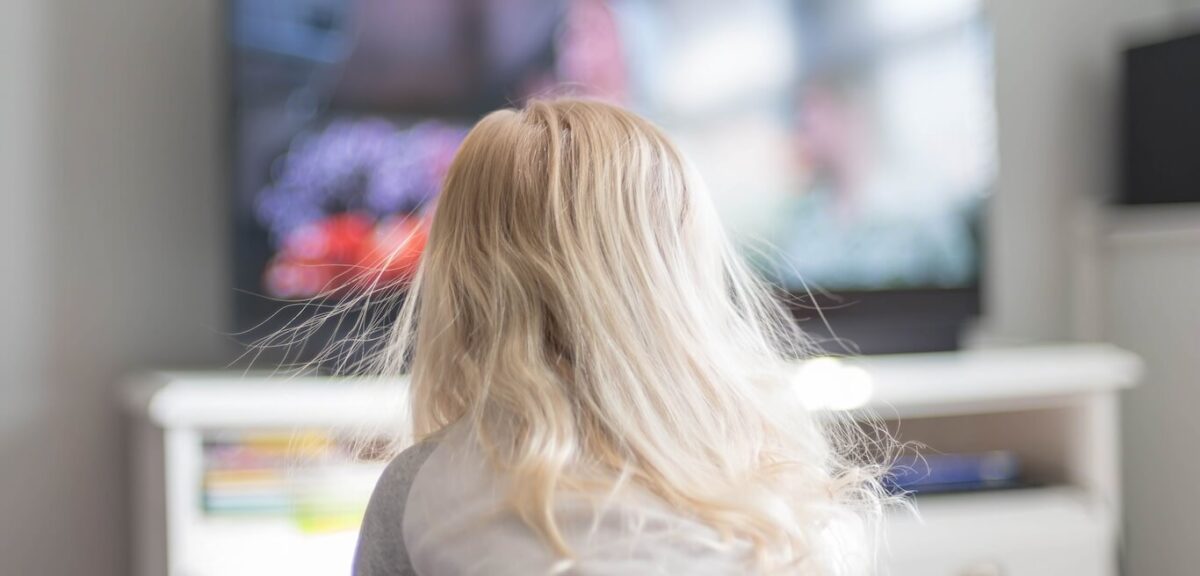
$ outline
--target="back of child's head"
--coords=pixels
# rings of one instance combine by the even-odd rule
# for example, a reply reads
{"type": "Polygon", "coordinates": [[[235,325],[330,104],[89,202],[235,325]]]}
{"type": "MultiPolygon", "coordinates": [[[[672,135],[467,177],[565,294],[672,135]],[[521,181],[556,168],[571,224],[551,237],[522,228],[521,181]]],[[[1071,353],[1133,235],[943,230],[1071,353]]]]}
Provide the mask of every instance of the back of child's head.
{"type": "Polygon", "coordinates": [[[377,369],[386,374],[409,373],[415,434],[419,438],[455,423],[468,423],[495,467],[512,477],[507,502],[545,542],[566,556],[571,552],[553,517],[553,501],[563,491],[608,490],[623,477],[727,536],[751,542],[764,568],[841,572],[847,550],[829,549],[830,522],[878,513],[875,469],[850,463],[849,445],[802,408],[792,387],[792,361],[803,352],[803,340],[788,311],[771,296],[770,289],[743,261],[726,237],[701,181],[662,131],[635,114],[609,104],[579,100],[534,101],[522,109],[488,114],[469,134],[453,162],[438,202],[425,254],[377,369]]]}

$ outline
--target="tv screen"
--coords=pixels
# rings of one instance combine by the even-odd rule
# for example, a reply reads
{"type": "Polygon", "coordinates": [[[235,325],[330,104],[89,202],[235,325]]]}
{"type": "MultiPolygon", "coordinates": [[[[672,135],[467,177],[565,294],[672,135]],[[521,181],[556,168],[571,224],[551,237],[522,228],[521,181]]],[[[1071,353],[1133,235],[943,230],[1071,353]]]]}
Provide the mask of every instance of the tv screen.
{"type": "Polygon", "coordinates": [[[1123,183],[1117,200],[1129,205],[1188,203],[1200,202],[1200,164],[1196,160],[1195,147],[1200,134],[1200,112],[1197,108],[1200,97],[1200,33],[1193,34],[1129,48],[1123,54],[1123,83],[1121,155],[1123,183]]]}
{"type": "Polygon", "coordinates": [[[889,336],[916,309],[944,319],[937,329],[955,331],[976,306],[980,271],[979,216],[996,171],[989,28],[979,0],[753,0],[738,2],[707,0],[229,0],[233,110],[233,177],[238,328],[273,327],[269,319],[288,301],[339,296],[335,287],[354,283],[357,269],[384,269],[386,278],[401,281],[413,272],[446,168],[472,123],[489,111],[539,97],[582,95],[619,103],[656,121],[677,141],[705,179],[728,230],[764,274],[795,295],[816,294],[834,316],[845,314],[846,337],[874,351],[953,346],[953,334],[927,338],[889,336]]]}

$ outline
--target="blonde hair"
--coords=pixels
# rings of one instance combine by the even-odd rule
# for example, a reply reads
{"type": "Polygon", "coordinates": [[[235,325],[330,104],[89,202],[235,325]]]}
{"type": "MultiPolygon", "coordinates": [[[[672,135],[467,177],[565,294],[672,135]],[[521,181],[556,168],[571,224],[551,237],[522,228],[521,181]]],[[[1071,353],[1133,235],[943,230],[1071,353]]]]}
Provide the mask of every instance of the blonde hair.
{"type": "Polygon", "coordinates": [[[750,542],[762,570],[830,574],[851,570],[828,536],[831,524],[845,519],[875,521],[881,510],[876,467],[855,463],[856,442],[840,439],[855,429],[807,413],[793,390],[794,360],[807,350],[790,314],[730,245],[700,179],[667,137],[650,122],[615,106],[588,100],[534,101],[521,110],[500,110],[485,117],[470,132],[453,162],[438,202],[426,250],[398,319],[392,327],[374,369],[385,374],[409,373],[415,438],[422,438],[458,421],[470,422],[495,465],[512,478],[508,504],[552,549],[569,558],[571,551],[556,524],[553,503],[562,490],[606,490],[626,480],[646,489],[676,509],[699,519],[726,537],[750,542]]]}

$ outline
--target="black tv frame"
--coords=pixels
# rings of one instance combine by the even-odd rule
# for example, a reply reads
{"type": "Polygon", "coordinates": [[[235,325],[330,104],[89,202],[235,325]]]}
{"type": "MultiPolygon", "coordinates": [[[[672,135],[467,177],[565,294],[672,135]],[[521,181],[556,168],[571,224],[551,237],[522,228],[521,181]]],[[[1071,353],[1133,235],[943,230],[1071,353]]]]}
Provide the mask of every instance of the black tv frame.
{"type": "MultiPolygon", "coordinates": [[[[951,351],[961,348],[964,330],[985,312],[983,301],[985,238],[978,221],[972,223],[979,264],[975,282],[964,287],[861,290],[795,291],[787,294],[789,306],[801,327],[825,353],[833,355],[869,355],[951,351]]],[[[263,366],[279,362],[304,362],[348,335],[354,318],[330,322],[316,330],[310,341],[287,348],[250,349],[263,339],[306,320],[329,303],[279,302],[259,293],[259,277],[245,263],[245,249],[262,251],[262,247],[245,247],[231,240],[228,247],[232,297],[230,309],[230,325],[237,359],[254,359],[263,366]]],[[[227,229],[236,240],[255,227],[248,214],[238,212],[238,176],[235,169],[238,150],[236,93],[233,85],[236,75],[237,52],[230,37],[233,15],[229,2],[221,2],[225,38],[222,45],[224,69],[219,75],[225,95],[224,152],[222,163],[230,219],[227,229]]],[[[355,353],[362,354],[370,349],[358,349],[355,353]]],[[[255,257],[265,259],[267,255],[258,253],[255,257]]]]}

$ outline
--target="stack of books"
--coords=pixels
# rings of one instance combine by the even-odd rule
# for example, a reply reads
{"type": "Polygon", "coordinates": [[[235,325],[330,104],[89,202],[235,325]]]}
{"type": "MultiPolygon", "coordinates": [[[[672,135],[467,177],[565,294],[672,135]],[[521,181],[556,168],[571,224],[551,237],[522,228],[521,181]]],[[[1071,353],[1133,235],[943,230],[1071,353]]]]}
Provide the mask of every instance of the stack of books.
{"type": "Polygon", "coordinates": [[[385,462],[357,459],[353,441],[325,432],[222,432],[205,437],[202,499],[204,512],[212,517],[287,518],[304,531],[333,531],[357,528],[374,485],[382,472],[385,462]]]}
{"type": "Polygon", "coordinates": [[[1022,478],[1019,456],[1009,451],[989,451],[980,453],[932,454],[902,457],[893,464],[886,480],[887,487],[892,493],[921,494],[1004,489],[1024,487],[1028,485],[1022,478]]]}

